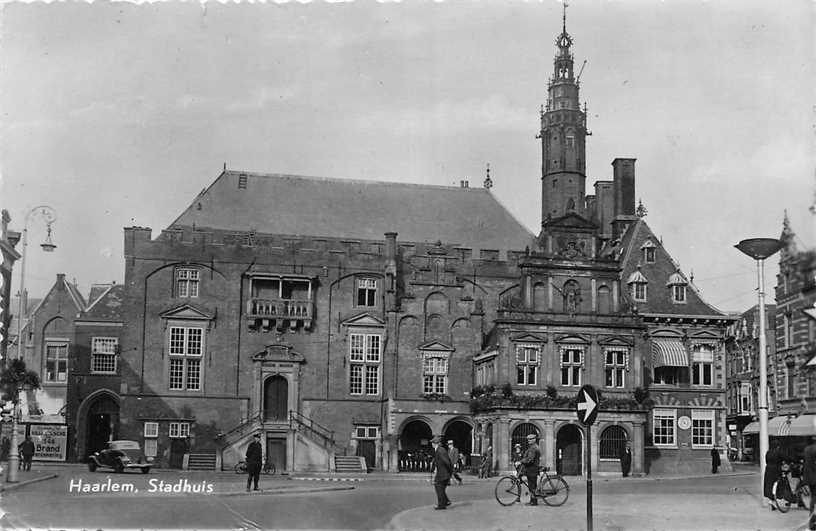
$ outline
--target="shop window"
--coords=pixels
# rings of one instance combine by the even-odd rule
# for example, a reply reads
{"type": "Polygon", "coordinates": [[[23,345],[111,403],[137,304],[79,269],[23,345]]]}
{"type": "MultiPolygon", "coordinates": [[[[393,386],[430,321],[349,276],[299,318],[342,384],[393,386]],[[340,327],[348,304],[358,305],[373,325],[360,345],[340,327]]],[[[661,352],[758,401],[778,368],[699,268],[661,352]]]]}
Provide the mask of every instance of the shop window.
{"type": "Polygon", "coordinates": [[[689,384],[689,372],[688,367],[664,366],[654,368],[654,383],[664,385],[674,385],[689,384]]]}
{"type": "Polygon", "coordinates": [[[713,434],[714,424],[714,411],[708,410],[692,410],[692,448],[710,448],[713,444],[714,438],[713,434]]]}

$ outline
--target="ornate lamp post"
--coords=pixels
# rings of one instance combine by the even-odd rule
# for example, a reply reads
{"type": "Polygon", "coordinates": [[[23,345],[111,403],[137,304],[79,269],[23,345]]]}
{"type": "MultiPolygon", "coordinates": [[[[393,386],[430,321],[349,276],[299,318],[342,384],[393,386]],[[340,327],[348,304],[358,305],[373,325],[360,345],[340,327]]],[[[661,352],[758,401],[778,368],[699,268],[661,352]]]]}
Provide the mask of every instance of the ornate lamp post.
{"type": "Polygon", "coordinates": [[[759,318],[759,367],[760,371],[759,380],[759,440],[760,445],[759,450],[761,493],[765,472],[765,456],[769,447],[768,418],[767,360],[766,321],[764,298],[764,260],[779,251],[782,246],[782,241],[771,238],[754,238],[740,241],[735,247],[742,252],[754,259],[757,263],[759,318]]]}
{"type": "Polygon", "coordinates": [[[12,430],[9,456],[7,464],[8,466],[7,483],[14,483],[18,481],[18,470],[20,459],[18,449],[19,442],[17,438],[17,433],[18,417],[20,413],[19,408],[19,395],[21,391],[26,391],[30,386],[25,383],[20,383],[14,390],[11,430],[12,430]]]}
{"type": "Polygon", "coordinates": [[[23,359],[23,331],[24,325],[23,320],[25,315],[27,299],[25,288],[25,272],[27,241],[28,222],[34,216],[39,216],[46,222],[47,230],[46,241],[40,245],[44,252],[53,252],[56,247],[51,240],[51,226],[56,220],[56,213],[54,209],[47,205],[41,205],[31,209],[25,216],[24,224],[24,228],[22,232],[22,247],[20,267],[20,281],[18,315],[17,352],[17,357],[23,359]]]}

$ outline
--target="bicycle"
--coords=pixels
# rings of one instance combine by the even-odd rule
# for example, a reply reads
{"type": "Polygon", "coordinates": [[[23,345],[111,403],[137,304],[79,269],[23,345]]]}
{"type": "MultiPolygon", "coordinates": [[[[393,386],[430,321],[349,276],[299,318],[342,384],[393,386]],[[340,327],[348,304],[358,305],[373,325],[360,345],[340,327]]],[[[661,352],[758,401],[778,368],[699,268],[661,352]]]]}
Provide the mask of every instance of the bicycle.
{"type": "Polygon", "coordinates": [[[800,480],[795,489],[792,488],[790,479],[794,471],[801,470],[795,463],[793,465],[783,462],[780,471],[780,476],[773,485],[774,501],[776,508],[782,513],[786,513],[790,508],[794,504],[807,509],[810,507],[810,500],[811,494],[809,486],[800,480]]]}
{"type": "MultiPolygon", "coordinates": [[[[261,469],[261,473],[267,475],[276,475],[276,468],[275,464],[267,459],[263,465],[261,469]]],[[[234,466],[234,471],[239,474],[247,473],[247,466],[245,461],[240,461],[234,466]]]]}
{"type": "MultiPolygon", "coordinates": [[[[541,498],[548,506],[561,506],[566,502],[569,494],[569,486],[560,474],[549,474],[549,467],[539,467],[538,486],[535,493],[536,498],[541,498]]],[[[516,475],[507,475],[500,478],[495,487],[494,492],[497,502],[504,506],[509,506],[521,501],[521,497],[524,493],[529,492],[529,486],[526,480],[521,474],[521,467],[517,467],[516,475]]]]}

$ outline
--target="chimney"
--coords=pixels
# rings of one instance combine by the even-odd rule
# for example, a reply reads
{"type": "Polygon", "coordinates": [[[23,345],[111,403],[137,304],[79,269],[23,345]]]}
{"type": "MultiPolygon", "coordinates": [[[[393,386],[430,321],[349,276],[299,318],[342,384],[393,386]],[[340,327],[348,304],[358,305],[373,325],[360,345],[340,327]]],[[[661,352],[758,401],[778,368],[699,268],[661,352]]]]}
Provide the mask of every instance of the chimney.
{"type": "Polygon", "coordinates": [[[630,158],[617,158],[612,161],[613,171],[614,203],[614,217],[622,215],[635,216],[635,169],[634,167],[636,159],[630,158]]]}

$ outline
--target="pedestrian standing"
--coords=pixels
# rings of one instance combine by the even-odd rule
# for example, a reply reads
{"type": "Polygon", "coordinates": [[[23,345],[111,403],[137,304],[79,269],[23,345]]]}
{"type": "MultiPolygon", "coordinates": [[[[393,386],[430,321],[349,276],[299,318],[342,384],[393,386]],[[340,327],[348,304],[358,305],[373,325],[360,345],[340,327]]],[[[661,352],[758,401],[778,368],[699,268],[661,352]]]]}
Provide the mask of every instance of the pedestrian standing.
{"type": "Polygon", "coordinates": [[[449,484],[453,469],[451,461],[448,452],[442,443],[442,439],[439,435],[432,438],[432,444],[434,451],[432,465],[434,472],[432,479],[437,498],[437,504],[434,510],[445,510],[451,503],[446,493],[446,488],[449,484]]]}
{"type": "Polygon", "coordinates": [[[628,477],[631,469],[632,457],[631,444],[628,440],[624,447],[621,451],[620,456],[620,461],[622,473],[622,477],[628,477]]]}
{"type": "Polygon", "coordinates": [[[527,439],[528,445],[521,460],[527,480],[530,493],[530,500],[526,505],[537,506],[538,504],[536,495],[537,487],[537,479],[539,471],[539,467],[541,452],[536,442],[537,436],[534,434],[528,434],[527,439]]]}
{"type": "Polygon", "coordinates": [[[512,456],[512,459],[515,466],[519,466],[521,460],[523,456],[522,447],[520,443],[514,445],[512,456]]]}
{"type": "Polygon", "coordinates": [[[453,468],[453,477],[457,480],[459,485],[462,485],[462,479],[459,473],[461,469],[461,456],[458,449],[456,447],[453,440],[448,440],[448,449],[449,457],[451,461],[453,468]]]}
{"type": "Polygon", "coordinates": [[[251,485],[254,481],[254,490],[259,491],[259,478],[262,465],[263,452],[260,442],[260,434],[257,433],[253,435],[253,440],[249,445],[246,451],[245,458],[248,476],[246,487],[248,493],[251,485]]]}
{"type": "MultiPolygon", "coordinates": [[[[816,488],[816,437],[811,436],[809,445],[804,448],[804,461],[801,481],[810,487],[811,494],[816,488]]],[[[809,514],[809,530],[816,530],[816,515],[814,515],[814,502],[816,496],[811,495],[810,499],[809,514]]]]}
{"type": "Polygon", "coordinates": [[[24,441],[18,446],[18,451],[22,458],[22,463],[21,463],[23,471],[30,471],[31,469],[32,459],[35,452],[35,446],[30,437],[26,437],[24,441]]]}
{"type": "Polygon", "coordinates": [[[493,454],[492,445],[488,445],[487,449],[486,449],[481,461],[479,477],[482,478],[487,478],[491,477],[492,473],[492,466],[493,454]]]}
{"type": "Polygon", "coordinates": [[[712,474],[718,474],[718,469],[721,463],[721,460],[719,452],[716,446],[713,446],[710,452],[711,458],[711,470],[712,474]]]}
{"type": "Polygon", "coordinates": [[[765,456],[765,460],[766,466],[763,481],[763,494],[770,502],[770,506],[771,510],[775,510],[775,498],[773,490],[773,486],[779,477],[782,457],[778,441],[774,441],[765,456]]]}

